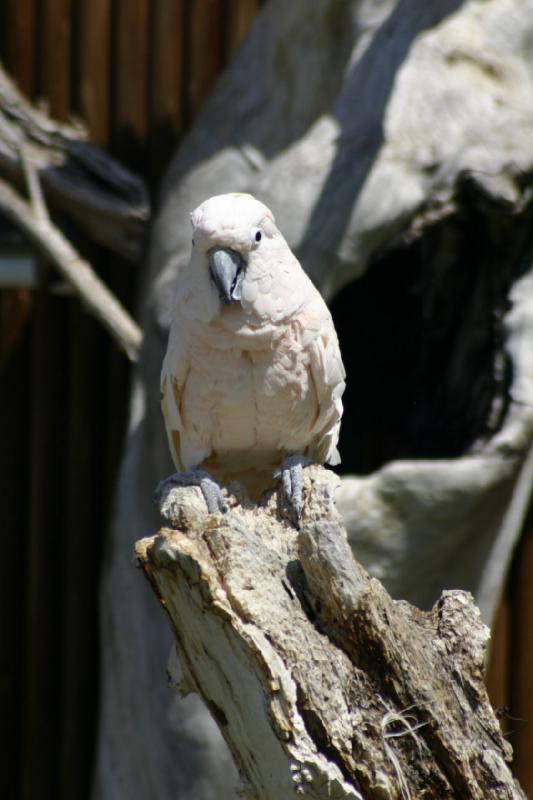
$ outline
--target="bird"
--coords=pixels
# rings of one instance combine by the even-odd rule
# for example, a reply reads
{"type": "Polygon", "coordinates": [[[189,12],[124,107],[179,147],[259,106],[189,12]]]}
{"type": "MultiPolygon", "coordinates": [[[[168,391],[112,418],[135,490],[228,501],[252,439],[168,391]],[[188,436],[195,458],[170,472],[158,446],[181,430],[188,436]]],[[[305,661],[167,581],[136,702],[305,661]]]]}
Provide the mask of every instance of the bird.
{"type": "Polygon", "coordinates": [[[254,503],[281,478],[284,496],[295,521],[299,520],[302,509],[303,468],[312,463],[336,465],[341,462],[337,446],[343,409],[342,396],[345,386],[345,373],[333,320],[324,299],[301,266],[277,226],[272,212],[251,194],[233,193],[211,196],[191,213],[192,241],[190,261],[178,271],[168,344],[161,371],[161,403],[170,451],[177,471],[171,481],[183,485],[200,485],[210,513],[228,510],[220,489],[235,479],[241,483],[254,503]]]}

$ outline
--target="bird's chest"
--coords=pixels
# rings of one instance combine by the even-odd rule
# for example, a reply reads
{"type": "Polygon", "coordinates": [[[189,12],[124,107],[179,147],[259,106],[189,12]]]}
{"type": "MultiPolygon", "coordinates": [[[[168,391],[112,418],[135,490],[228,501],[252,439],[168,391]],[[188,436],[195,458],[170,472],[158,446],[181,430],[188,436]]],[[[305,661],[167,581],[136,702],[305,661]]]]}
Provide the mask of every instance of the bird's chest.
{"type": "Polygon", "coordinates": [[[309,389],[309,365],[306,353],[292,350],[283,345],[273,343],[271,347],[262,349],[238,347],[215,351],[209,348],[199,349],[192,365],[192,371],[199,381],[195,393],[197,401],[203,394],[208,403],[221,409],[239,404],[250,403],[259,413],[268,414],[269,410],[281,405],[287,410],[294,405],[302,401],[309,389]]]}
{"type": "Polygon", "coordinates": [[[289,335],[264,340],[262,347],[255,341],[242,340],[228,347],[215,349],[210,344],[197,346],[192,363],[186,400],[189,415],[200,415],[209,422],[217,448],[264,446],[278,448],[282,436],[287,436],[287,430],[307,430],[316,408],[316,399],[310,374],[308,354],[289,335]]]}

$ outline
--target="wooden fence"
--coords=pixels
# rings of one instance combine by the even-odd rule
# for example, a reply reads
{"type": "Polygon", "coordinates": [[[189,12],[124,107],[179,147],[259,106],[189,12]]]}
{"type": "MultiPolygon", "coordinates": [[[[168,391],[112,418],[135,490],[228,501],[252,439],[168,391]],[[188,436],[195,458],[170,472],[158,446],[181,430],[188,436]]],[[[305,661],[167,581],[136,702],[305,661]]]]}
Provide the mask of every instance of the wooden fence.
{"type": "MultiPolygon", "coordinates": [[[[5,759],[0,781],[0,796],[28,800],[82,800],[89,796],[96,726],[98,678],[97,578],[127,412],[128,367],[125,359],[52,275],[46,274],[41,288],[0,293],[0,418],[2,509],[2,558],[0,562],[0,601],[3,619],[0,664],[0,751],[5,759]]],[[[63,120],[74,114],[86,120],[92,139],[145,177],[152,190],[182,134],[192,121],[219,72],[239,44],[257,10],[260,0],[2,0],[0,7],[0,58],[26,95],[45,102],[52,116],[63,120]]],[[[533,522],[517,556],[499,619],[490,673],[491,692],[503,715],[521,718],[504,720],[517,752],[517,774],[533,793],[533,735],[523,720],[533,720],[533,522]]],[[[135,307],[136,269],[85,241],[76,242],[125,305],[135,307]]]]}
{"type": "MultiPolygon", "coordinates": [[[[38,291],[3,292],[0,301],[0,340],[3,344],[0,380],[0,440],[2,444],[2,557],[0,575],[3,626],[0,665],[0,748],[4,765],[0,779],[0,796],[28,800],[82,800],[88,797],[94,752],[98,689],[98,574],[127,411],[128,365],[95,323],[65,291],[53,275],[47,275],[38,291]]],[[[166,162],[210,89],[217,74],[238,45],[257,9],[257,0],[33,0],[2,0],[0,7],[0,59],[26,95],[44,102],[55,119],[79,116],[87,123],[92,139],[142,175],[153,189],[166,162]]],[[[83,241],[76,243],[130,310],[135,304],[136,268],[83,241]]]]}

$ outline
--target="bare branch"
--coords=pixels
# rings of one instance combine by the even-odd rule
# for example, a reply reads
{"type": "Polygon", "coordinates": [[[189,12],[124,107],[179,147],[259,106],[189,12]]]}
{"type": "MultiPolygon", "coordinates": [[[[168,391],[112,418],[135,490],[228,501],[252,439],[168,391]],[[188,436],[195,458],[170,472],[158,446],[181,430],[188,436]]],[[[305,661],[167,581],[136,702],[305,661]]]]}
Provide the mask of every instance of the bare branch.
{"type": "Polygon", "coordinates": [[[20,147],[20,156],[22,161],[24,174],[31,202],[36,219],[40,221],[49,221],[49,214],[44,199],[37,169],[34,167],[28,154],[26,145],[22,144],[20,147]]]}
{"type": "Polygon", "coordinates": [[[143,334],[138,325],[95,273],[89,264],[79,254],[54,224],[50,220],[46,211],[40,210],[40,202],[37,198],[40,194],[37,172],[29,160],[25,158],[25,168],[28,173],[28,182],[35,201],[30,204],[24,199],[6,182],[0,179],[0,211],[7,217],[35,244],[42,254],[48,258],[58,271],[70,284],[90,311],[99,319],[131,361],[136,361],[143,334]]]}
{"type": "Polygon", "coordinates": [[[56,122],[34,107],[21,94],[0,65],[0,176],[9,182],[21,185],[25,175],[25,158],[30,158],[39,171],[43,191],[50,206],[60,210],[96,241],[130,261],[139,263],[142,255],[150,212],[147,190],[143,180],[130,172],[109,155],[89,141],[87,131],[80,123],[68,124],[56,122]]]}

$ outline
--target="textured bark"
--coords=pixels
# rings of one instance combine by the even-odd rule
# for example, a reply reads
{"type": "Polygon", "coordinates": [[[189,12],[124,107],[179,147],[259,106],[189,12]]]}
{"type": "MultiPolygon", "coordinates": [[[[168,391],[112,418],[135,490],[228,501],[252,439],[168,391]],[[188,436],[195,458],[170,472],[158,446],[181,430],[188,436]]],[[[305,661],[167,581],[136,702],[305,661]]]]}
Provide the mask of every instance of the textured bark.
{"type": "Polygon", "coordinates": [[[18,91],[0,66],[0,176],[24,185],[23,153],[35,165],[46,197],[52,206],[71,218],[96,241],[131,261],[140,261],[149,217],[149,203],[146,189],[142,180],[128,171],[115,160],[87,140],[87,133],[81,125],[60,124],[30,105],[18,91]]]}
{"type": "Polygon", "coordinates": [[[227,515],[208,515],[197,489],[171,489],[163,498],[160,510],[172,526],[136,543],[137,556],[171,622],[184,674],[172,678],[179,693],[199,692],[220,729],[240,771],[242,796],[263,800],[282,800],[300,795],[319,798],[524,798],[508,767],[512,748],[503,738],[485,691],[483,669],[488,632],[469,592],[445,591],[430,612],[422,612],[406,602],[394,602],[378,580],[372,579],[354,559],[333,500],[337,477],[319,467],[307,469],[304,515],[300,531],[285,522],[275,491],[264,508],[242,507],[231,495],[232,510],[227,515]]]}

